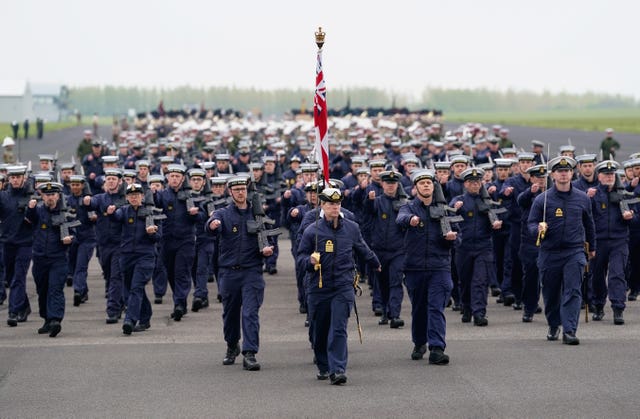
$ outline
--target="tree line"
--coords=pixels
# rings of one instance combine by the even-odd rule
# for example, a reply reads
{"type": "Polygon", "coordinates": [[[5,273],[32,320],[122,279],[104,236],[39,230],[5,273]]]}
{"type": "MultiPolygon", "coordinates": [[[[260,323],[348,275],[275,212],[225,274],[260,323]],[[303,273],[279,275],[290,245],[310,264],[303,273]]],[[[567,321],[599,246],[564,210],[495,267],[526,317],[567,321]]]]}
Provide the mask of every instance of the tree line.
{"type": "MultiPolygon", "coordinates": [[[[256,113],[267,116],[278,115],[303,108],[310,109],[313,104],[313,89],[264,89],[237,87],[205,87],[183,86],[171,88],[149,88],[114,86],[92,86],[88,87],[71,87],[69,91],[69,109],[76,109],[84,115],[96,113],[103,116],[126,114],[132,108],[139,112],[155,110],[162,99],[165,109],[199,108],[214,109],[224,108],[256,113]]],[[[595,109],[640,107],[640,103],[632,96],[588,92],[579,94],[563,92],[555,93],[547,91],[539,92],[512,89],[501,91],[482,88],[472,89],[426,88],[416,97],[373,87],[337,88],[328,91],[328,104],[335,109],[350,107],[407,107],[411,109],[436,108],[448,112],[501,112],[506,111],[525,112],[564,109],[595,109]]]]}

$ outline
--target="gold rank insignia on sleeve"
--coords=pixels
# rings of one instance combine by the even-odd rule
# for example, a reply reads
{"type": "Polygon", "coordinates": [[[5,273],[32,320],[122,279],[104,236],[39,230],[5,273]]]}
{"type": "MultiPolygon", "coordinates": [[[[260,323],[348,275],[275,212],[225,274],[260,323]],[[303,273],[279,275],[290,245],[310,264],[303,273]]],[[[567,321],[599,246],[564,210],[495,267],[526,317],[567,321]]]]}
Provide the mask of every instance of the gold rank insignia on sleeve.
{"type": "Polygon", "coordinates": [[[333,253],[334,251],[334,245],[332,241],[331,240],[327,240],[325,244],[325,253],[333,253]]]}
{"type": "Polygon", "coordinates": [[[561,208],[557,208],[555,212],[555,216],[558,217],[563,217],[563,212],[561,208]]]}

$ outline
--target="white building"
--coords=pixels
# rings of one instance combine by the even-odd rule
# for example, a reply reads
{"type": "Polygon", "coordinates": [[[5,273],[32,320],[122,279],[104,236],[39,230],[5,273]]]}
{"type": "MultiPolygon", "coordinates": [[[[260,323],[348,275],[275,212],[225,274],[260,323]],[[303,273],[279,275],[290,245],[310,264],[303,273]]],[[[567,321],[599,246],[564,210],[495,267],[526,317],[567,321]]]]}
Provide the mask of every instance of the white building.
{"type": "Polygon", "coordinates": [[[58,121],[66,115],[62,115],[61,104],[63,102],[62,93],[67,88],[59,84],[32,83],[22,80],[0,80],[0,122],[7,122],[16,121],[21,122],[28,118],[33,124],[37,118],[41,118],[47,121],[58,121]]]}
{"type": "Polygon", "coordinates": [[[7,122],[16,121],[21,122],[26,119],[35,120],[35,115],[33,109],[33,100],[30,88],[29,83],[25,81],[13,80],[0,80],[0,122],[7,122]]]}

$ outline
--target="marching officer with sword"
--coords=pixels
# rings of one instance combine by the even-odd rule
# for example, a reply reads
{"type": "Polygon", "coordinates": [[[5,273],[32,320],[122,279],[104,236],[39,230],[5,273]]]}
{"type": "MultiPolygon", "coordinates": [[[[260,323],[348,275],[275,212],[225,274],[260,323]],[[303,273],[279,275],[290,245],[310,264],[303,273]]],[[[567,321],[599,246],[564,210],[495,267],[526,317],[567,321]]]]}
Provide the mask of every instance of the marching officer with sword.
{"type": "Polygon", "coordinates": [[[587,262],[584,250],[586,241],[589,250],[588,257],[593,258],[596,254],[596,237],[591,202],[585,193],[572,186],[571,181],[576,161],[569,157],[562,156],[549,160],[547,167],[555,180],[555,185],[534,199],[527,223],[530,233],[540,235],[540,250],[538,261],[546,317],[549,327],[547,338],[551,342],[559,339],[561,324],[563,331],[563,344],[578,345],[580,341],[576,335],[580,312],[583,271],[587,262]]]}
{"type": "Polygon", "coordinates": [[[297,262],[302,269],[311,274],[307,290],[308,307],[313,348],[318,369],[317,380],[330,380],[331,384],[338,385],[345,384],[347,380],[346,371],[348,354],[347,343],[347,325],[351,310],[355,303],[354,282],[355,264],[353,258],[353,251],[360,255],[374,270],[381,271],[380,261],[364,241],[357,224],[343,217],[341,213],[341,204],[343,196],[338,188],[326,188],[319,195],[321,210],[315,222],[305,229],[299,244],[297,262]]]}

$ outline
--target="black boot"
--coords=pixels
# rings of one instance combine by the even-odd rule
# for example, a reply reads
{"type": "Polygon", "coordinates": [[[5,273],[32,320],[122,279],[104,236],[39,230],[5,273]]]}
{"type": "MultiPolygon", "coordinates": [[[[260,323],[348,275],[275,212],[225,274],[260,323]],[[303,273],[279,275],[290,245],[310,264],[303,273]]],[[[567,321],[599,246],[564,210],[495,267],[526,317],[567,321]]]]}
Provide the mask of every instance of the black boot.
{"type": "Polygon", "coordinates": [[[593,313],[592,319],[595,321],[602,321],[605,315],[603,308],[603,305],[597,305],[595,306],[595,310],[593,313]]]}
{"type": "Polygon", "coordinates": [[[615,309],[613,310],[614,324],[617,325],[622,325],[624,324],[623,311],[622,309],[615,309]]]}
{"type": "Polygon", "coordinates": [[[421,360],[426,352],[427,348],[426,345],[417,346],[416,344],[411,354],[411,359],[414,360],[421,360]]]}
{"type": "Polygon", "coordinates": [[[447,365],[449,362],[449,356],[445,354],[443,349],[439,347],[435,347],[431,349],[429,357],[429,364],[442,365],[447,365]]]}
{"type": "Polygon", "coordinates": [[[226,354],[223,360],[223,365],[233,365],[235,362],[236,357],[240,354],[240,349],[237,344],[233,346],[228,346],[226,354]]]}
{"type": "Polygon", "coordinates": [[[243,367],[245,370],[252,371],[256,371],[260,370],[261,366],[260,365],[257,361],[255,357],[255,353],[252,351],[247,351],[244,355],[243,363],[243,367]]]}

